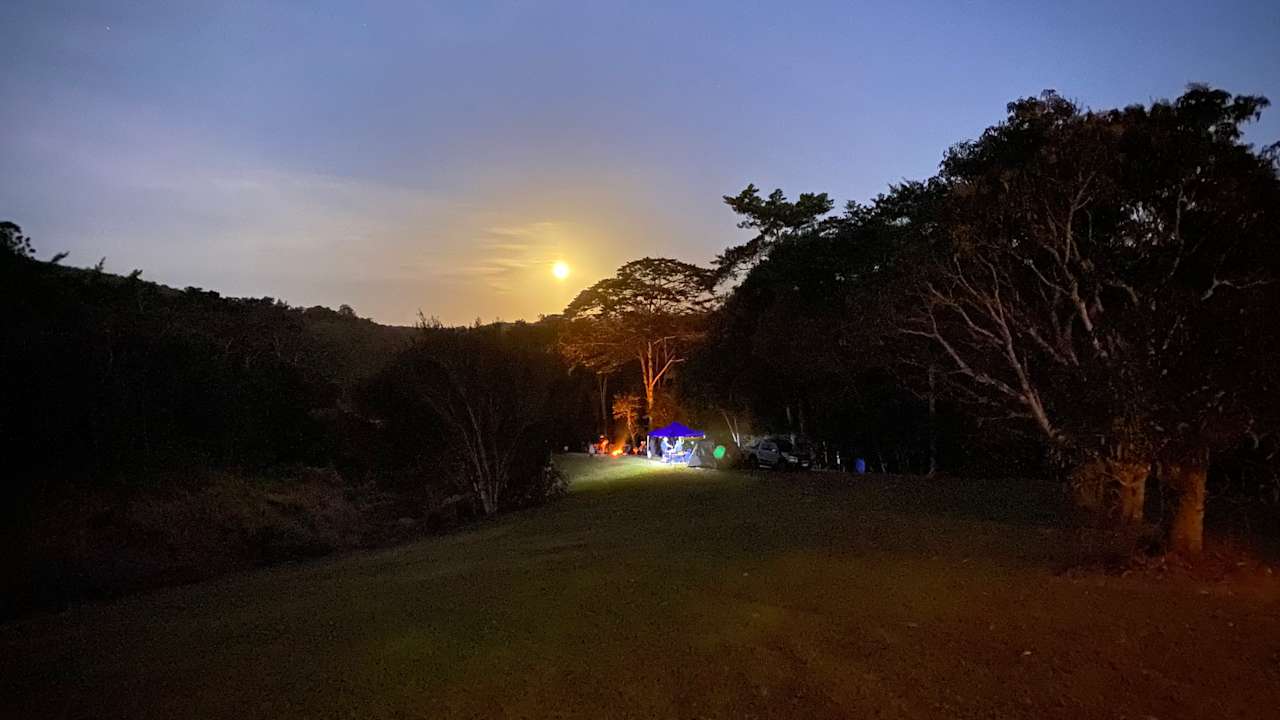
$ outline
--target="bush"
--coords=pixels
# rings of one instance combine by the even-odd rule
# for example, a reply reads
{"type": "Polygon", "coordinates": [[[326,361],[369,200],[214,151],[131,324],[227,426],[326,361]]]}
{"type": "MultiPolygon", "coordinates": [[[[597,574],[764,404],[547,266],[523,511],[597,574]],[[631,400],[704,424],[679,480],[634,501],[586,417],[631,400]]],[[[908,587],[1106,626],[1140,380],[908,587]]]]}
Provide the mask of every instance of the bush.
{"type": "Polygon", "coordinates": [[[30,521],[14,541],[8,561],[16,566],[5,570],[0,618],[36,607],[57,607],[84,598],[103,598],[141,589],[198,580],[233,570],[305,558],[362,546],[373,534],[374,526],[355,494],[333,470],[299,467],[268,477],[219,472],[155,481],[150,488],[119,487],[77,492],[58,503],[31,508],[30,521]]]}
{"type": "Polygon", "coordinates": [[[570,488],[570,481],[549,456],[542,467],[530,474],[528,482],[513,486],[513,504],[520,507],[535,506],[567,495],[570,488]]]}

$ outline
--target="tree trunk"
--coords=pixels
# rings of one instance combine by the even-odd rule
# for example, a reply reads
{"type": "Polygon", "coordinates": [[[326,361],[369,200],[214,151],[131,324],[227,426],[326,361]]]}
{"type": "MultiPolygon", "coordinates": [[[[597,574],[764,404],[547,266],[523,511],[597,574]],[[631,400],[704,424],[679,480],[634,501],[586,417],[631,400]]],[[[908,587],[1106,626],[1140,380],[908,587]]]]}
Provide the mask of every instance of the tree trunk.
{"type": "Polygon", "coordinates": [[[1105,516],[1105,491],[1106,483],[1101,461],[1094,460],[1073,468],[1069,478],[1070,487],[1074,503],[1078,509],[1095,518],[1105,516]]]}
{"type": "Polygon", "coordinates": [[[491,485],[488,481],[481,480],[475,484],[475,491],[481,503],[482,511],[485,516],[490,516],[496,513],[497,509],[497,502],[491,485]]]}
{"type": "Polygon", "coordinates": [[[1121,525],[1136,526],[1143,523],[1147,480],[1150,473],[1150,463],[1112,461],[1111,472],[1118,486],[1118,508],[1121,525]]]}
{"type": "Polygon", "coordinates": [[[1170,552],[1192,557],[1197,556],[1203,551],[1203,523],[1206,495],[1207,453],[1199,452],[1196,457],[1184,462],[1166,464],[1163,469],[1167,484],[1177,494],[1177,502],[1168,537],[1170,552]]]}
{"type": "Polygon", "coordinates": [[[727,427],[730,433],[735,446],[741,447],[741,439],[736,418],[731,419],[727,411],[722,409],[721,411],[727,427]]]}
{"type": "Polygon", "coordinates": [[[607,383],[608,375],[603,373],[598,373],[598,379],[600,398],[600,411],[602,434],[608,434],[609,414],[607,404],[607,383]]]}
{"type": "Polygon", "coordinates": [[[933,476],[937,471],[937,439],[936,416],[936,400],[935,383],[936,367],[930,364],[928,371],[928,475],[933,476]]]}
{"type": "Polygon", "coordinates": [[[1147,481],[1151,467],[1149,462],[1105,457],[1092,460],[1078,467],[1071,475],[1072,492],[1078,507],[1098,519],[1112,518],[1122,526],[1136,526],[1143,523],[1147,481]]]}

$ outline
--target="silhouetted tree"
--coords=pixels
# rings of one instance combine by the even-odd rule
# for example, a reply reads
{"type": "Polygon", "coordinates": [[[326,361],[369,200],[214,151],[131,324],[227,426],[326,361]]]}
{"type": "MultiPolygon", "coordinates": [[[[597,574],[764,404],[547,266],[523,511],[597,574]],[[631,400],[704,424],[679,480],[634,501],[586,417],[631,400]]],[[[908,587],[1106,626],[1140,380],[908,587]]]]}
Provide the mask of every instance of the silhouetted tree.
{"type": "Polygon", "coordinates": [[[906,183],[877,198],[870,207],[851,202],[843,215],[824,220],[821,226],[776,240],[767,258],[755,265],[712,316],[707,343],[700,347],[684,379],[687,394],[703,407],[712,408],[736,438],[742,435],[740,416],[761,420],[758,430],[799,430],[842,449],[888,457],[884,464],[898,470],[927,467],[929,426],[921,418],[930,405],[915,399],[902,375],[919,367],[921,358],[904,356],[893,322],[907,303],[903,280],[915,268],[916,245],[925,241],[940,191],[935,184],[906,183]]]}
{"type": "Polygon", "coordinates": [[[34,249],[29,237],[23,235],[20,226],[10,221],[2,221],[0,225],[0,253],[29,258],[34,255],[34,249]]]}
{"type": "Polygon", "coordinates": [[[1271,165],[1240,142],[1240,124],[1257,117],[1266,100],[1194,87],[1176,102],[1105,112],[1084,112],[1053,93],[1009,104],[1009,120],[986,131],[980,139],[954,147],[943,164],[941,179],[947,188],[944,245],[919,285],[922,306],[902,327],[905,334],[926,339],[947,360],[944,379],[988,416],[1021,421],[1077,464],[1082,497],[1101,505],[1104,487],[1113,487],[1122,520],[1141,521],[1147,477],[1157,460],[1168,470],[1181,499],[1172,527],[1171,548],[1188,553],[1199,552],[1207,448],[1263,419],[1256,406],[1260,390],[1274,381],[1263,373],[1243,374],[1257,352],[1237,333],[1259,329],[1243,312],[1275,304],[1265,294],[1277,278],[1275,237],[1276,175],[1271,165]]]}
{"type": "Polygon", "coordinates": [[[394,372],[398,393],[421,400],[439,422],[438,427],[460,468],[464,487],[472,493],[486,515],[509,505],[511,486],[531,483],[543,471],[549,451],[545,428],[550,423],[547,413],[555,377],[564,373],[554,354],[530,345],[505,325],[459,328],[434,327],[423,323],[419,340],[403,353],[394,372]]]}
{"type": "Polygon", "coordinates": [[[690,346],[702,336],[705,316],[714,299],[710,291],[711,271],[673,259],[645,258],[622,265],[615,276],[601,281],[581,292],[564,311],[566,323],[560,339],[561,351],[570,362],[601,372],[607,372],[632,362],[639,364],[647,411],[651,415],[657,386],[677,364],[684,362],[690,346]]]}
{"type": "Polygon", "coordinates": [[[803,193],[793,202],[787,200],[781,189],[776,189],[766,198],[762,198],[754,184],[750,184],[736,196],[724,196],[724,201],[734,212],[743,217],[737,227],[758,231],[757,235],[744,244],[726,249],[715,261],[717,281],[722,281],[737,276],[742,270],[748,270],[768,255],[771,248],[784,238],[812,231],[818,227],[820,218],[832,210],[834,204],[825,193],[815,194],[803,193]]]}

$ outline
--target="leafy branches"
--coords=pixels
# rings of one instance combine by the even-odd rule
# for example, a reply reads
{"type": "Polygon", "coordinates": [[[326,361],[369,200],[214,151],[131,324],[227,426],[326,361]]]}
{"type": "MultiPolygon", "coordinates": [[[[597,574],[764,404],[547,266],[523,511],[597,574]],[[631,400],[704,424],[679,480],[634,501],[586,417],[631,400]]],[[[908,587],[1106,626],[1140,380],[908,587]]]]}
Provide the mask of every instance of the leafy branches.
{"type": "Polygon", "coordinates": [[[440,422],[443,436],[460,462],[467,487],[479,501],[485,514],[492,514],[504,506],[515,471],[530,473],[541,470],[522,460],[542,452],[543,445],[534,434],[539,423],[545,423],[552,379],[557,371],[554,357],[512,336],[509,329],[498,325],[475,328],[447,328],[422,323],[420,339],[401,357],[397,380],[402,390],[422,400],[440,422]]]}
{"type": "Polygon", "coordinates": [[[736,196],[724,196],[723,200],[733,211],[744,218],[737,224],[739,228],[756,230],[758,234],[747,243],[726,249],[715,261],[717,283],[736,277],[744,270],[748,270],[768,255],[773,246],[785,238],[809,232],[819,226],[821,217],[831,211],[833,203],[826,193],[803,193],[793,202],[787,200],[781,189],[776,189],[767,197],[761,197],[754,184],[750,184],[736,196]]]}
{"type": "Polygon", "coordinates": [[[604,279],[583,291],[565,310],[566,325],[560,340],[560,350],[571,363],[588,367],[599,373],[608,373],[632,362],[638,363],[644,387],[647,411],[651,414],[656,388],[674,366],[685,361],[689,347],[701,338],[706,313],[714,301],[711,272],[695,265],[665,258],[645,258],[622,265],[614,277],[604,279]]]}

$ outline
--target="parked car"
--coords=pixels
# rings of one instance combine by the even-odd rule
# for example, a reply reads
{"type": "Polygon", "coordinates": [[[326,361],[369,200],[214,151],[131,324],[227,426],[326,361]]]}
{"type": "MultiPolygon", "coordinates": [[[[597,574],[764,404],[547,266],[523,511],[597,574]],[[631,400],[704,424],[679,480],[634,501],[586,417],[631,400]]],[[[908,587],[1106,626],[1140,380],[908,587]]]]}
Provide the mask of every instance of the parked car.
{"type": "Polygon", "coordinates": [[[777,469],[808,470],[812,466],[813,456],[808,443],[802,441],[794,443],[787,436],[766,436],[755,439],[741,448],[743,462],[748,468],[764,467],[777,469]]]}

